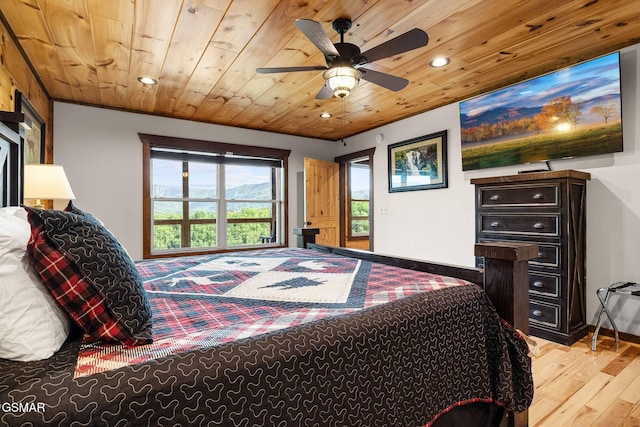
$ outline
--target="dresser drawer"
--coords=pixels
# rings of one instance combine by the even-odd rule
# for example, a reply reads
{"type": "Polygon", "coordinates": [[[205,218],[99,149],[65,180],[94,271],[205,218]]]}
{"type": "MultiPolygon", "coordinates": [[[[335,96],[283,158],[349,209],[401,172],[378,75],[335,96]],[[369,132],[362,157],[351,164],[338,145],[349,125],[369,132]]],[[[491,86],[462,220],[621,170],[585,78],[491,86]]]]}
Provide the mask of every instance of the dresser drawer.
{"type": "Polygon", "coordinates": [[[540,243],[538,243],[539,246],[538,257],[531,260],[529,262],[530,265],[534,265],[546,267],[556,269],[560,268],[561,261],[560,256],[560,247],[556,245],[540,243]]]}
{"type": "Polygon", "coordinates": [[[560,237],[560,228],[559,224],[560,218],[560,214],[540,214],[536,215],[524,214],[481,214],[479,220],[480,224],[480,232],[489,234],[505,234],[541,236],[550,237],[560,237]]]}
{"type": "Polygon", "coordinates": [[[511,206],[518,207],[530,206],[557,207],[560,205],[560,183],[550,183],[541,185],[520,185],[498,186],[491,186],[479,188],[478,193],[478,208],[507,207],[511,206]]]}
{"type": "Polygon", "coordinates": [[[548,275],[537,272],[529,271],[529,292],[534,294],[551,297],[558,298],[560,297],[560,275],[548,275]]]}
{"type": "Polygon", "coordinates": [[[558,330],[560,329],[560,319],[559,315],[560,311],[560,305],[545,303],[534,301],[530,301],[529,308],[529,319],[532,324],[537,324],[537,325],[558,330]]]}

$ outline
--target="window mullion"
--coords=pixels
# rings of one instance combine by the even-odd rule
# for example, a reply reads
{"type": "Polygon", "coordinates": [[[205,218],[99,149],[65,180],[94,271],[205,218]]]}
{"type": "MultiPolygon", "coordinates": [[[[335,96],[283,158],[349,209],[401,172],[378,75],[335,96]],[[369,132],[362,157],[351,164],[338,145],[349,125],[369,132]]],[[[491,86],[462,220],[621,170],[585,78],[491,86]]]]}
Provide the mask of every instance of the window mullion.
{"type": "Polygon", "coordinates": [[[182,235],[181,243],[183,248],[187,248],[191,246],[190,230],[189,217],[189,172],[188,161],[182,161],[182,192],[183,196],[182,209],[183,213],[182,230],[181,236],[182,235]]]}
{"type": "Polygon", "coordinates": [[[227,209],[226,192],[225,165],[221,163],[217,169],[218,175],[217,177],[219,193],[218,195],[219,199],[217,217],[218,215],[217,228],[217,234],[219,247],[223,248],[227,248],[227,209]]]}
{"type": "Polygon", "coordinates": [[[271,168],[271,188],[272,192],[271,196],[273,201],[271,205],[271,216],[270,235],[273,239],[272,242],[278,242],[280,239],[278,228],[279,221],[277,218],[278,209],[277,204],[279,190],[277,178],[278,176],[276,168],[271,168]]]}
{"type": "Polygon", "coordinates": [[[353,228],[352,205],[353,200],[352,197],[352,166],[350,163],[349,166],[344,169],[346,169],[347,187],[347,207],[346,211],[348,231],[347,235],[349,239],[353,237],[353,228]]]}

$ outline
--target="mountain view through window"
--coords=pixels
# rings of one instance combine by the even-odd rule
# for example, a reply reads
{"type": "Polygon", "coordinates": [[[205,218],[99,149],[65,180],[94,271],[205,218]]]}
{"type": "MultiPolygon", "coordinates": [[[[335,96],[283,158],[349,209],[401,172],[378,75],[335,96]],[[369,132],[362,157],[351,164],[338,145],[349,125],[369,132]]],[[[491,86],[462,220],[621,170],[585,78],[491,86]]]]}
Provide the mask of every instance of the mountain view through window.
{"type": "Polygon", "coordinates": [[[152,164],[153,247],[156,252],[180,248],[216,248],[277,243],[277,221],[281,204],[281,184],[282,169],[259,164],[252,165],[159,158],[153,158],[152,164]]]}

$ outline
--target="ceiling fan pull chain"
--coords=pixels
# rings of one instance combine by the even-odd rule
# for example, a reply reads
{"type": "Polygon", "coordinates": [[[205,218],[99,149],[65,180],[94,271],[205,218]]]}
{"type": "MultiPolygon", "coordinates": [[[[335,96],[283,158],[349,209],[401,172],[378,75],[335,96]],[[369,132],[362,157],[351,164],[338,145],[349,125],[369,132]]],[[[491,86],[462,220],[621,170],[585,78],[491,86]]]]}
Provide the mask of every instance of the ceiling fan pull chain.
{"type": "Polygon", "coordinates": [[[342,99],[342,145],[347,146],[347,144],[348,143],[344,142],[344,124],[346,119],[344,109],[345,97],[340,98],[342,99]]]}

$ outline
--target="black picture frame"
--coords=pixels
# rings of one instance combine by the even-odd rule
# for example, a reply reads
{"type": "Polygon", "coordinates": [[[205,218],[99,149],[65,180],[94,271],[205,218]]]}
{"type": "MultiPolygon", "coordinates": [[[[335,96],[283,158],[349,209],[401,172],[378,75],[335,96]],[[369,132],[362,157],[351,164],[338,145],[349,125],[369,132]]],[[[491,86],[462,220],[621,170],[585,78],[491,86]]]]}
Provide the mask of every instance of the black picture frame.
{"type": "Polygon", "coordinates": [[[447,188],[447,130],[446,130],[388,145],[388,180],[390,193],[408,191],[447,188]]]}
{"type": "Polygon", "coordinates": [[[22,164],[45,164],[46,125],[44,120],[40,117],[32,106],[20,91],[16,91],[15,96],[15,107],[14,111],[24,113],[24,120],[20,127],[21,147],[22,164]]]}

